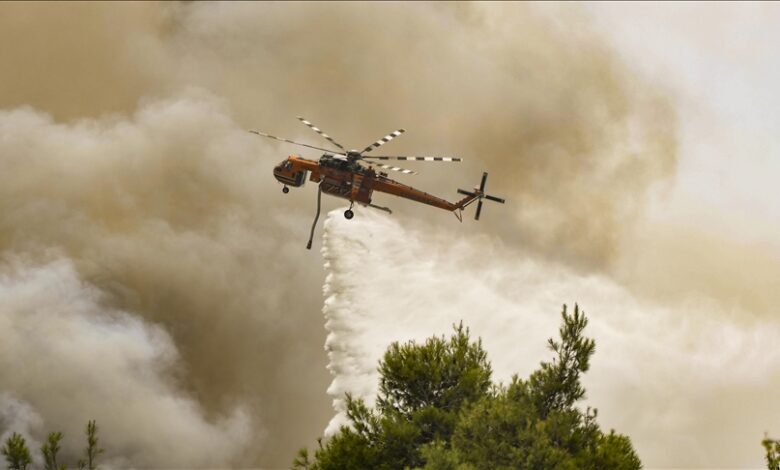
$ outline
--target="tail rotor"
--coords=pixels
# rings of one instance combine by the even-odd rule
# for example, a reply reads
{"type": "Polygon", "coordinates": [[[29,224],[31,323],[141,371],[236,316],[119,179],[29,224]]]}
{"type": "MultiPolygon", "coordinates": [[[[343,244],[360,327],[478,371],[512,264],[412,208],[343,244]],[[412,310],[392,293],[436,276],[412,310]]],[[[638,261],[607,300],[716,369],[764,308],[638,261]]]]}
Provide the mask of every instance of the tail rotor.
{"type": "Polygon", "coordinates": [[[483,203],[483,199],[486,199],[503,204],[506,202],[505,199],[490,195],[485,194],[485,187],[488,174],[487,172],[483,172],[482,178],[479,187],[475,187],[473,191],[468,191],[461,189],[456,190],[459,193],[473,197],[472,201],[477,200],[478,201],[475,216],[475,220],[479,220],[483,203]]]}

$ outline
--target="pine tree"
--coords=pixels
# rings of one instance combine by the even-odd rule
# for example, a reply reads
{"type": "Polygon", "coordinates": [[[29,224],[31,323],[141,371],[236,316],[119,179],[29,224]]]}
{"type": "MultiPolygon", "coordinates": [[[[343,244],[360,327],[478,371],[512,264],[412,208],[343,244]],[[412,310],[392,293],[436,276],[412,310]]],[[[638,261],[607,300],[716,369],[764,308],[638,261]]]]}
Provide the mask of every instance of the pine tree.
{"type": "Polygon", "coordinates": [[[454,332],[449,339],[442,337],[429,338],[424,344],[393,342],[378,365],[381,377],[376,410],[370,409],[362,400],[353,398],[349,393],[346,397],[346,413],[352,427],[343,427],[340,432],[317,450],[312,460],[302,450],[294,462],[295,469],[397,469],[417,467],[425,463],[420,450],[427,444],[436,440],[449,440],[455,427],[461,409],[469,403],[477,401],[489,391],[492,370],[480,341],[470,342],[468,329],[461,324],[454,327],[454,332]]]}
{"type": "Polygon", "coordinates": [[[44,460],[44,470],[66,470],[66,465],[57,463],[57,455],[60,449],[59,444],[63,436],[61,432],[51,432],[47,438],[47,442],[41,446],[41,450],[44,460]]]}
{"type": "Polygon", "coordinates": [[[762,444],[765,449],[766,454],[765,455],[768,470],[780,470],[780,441],[773,440],[765,436],[764,441],[763,439],[762,444]]]}
{"type": "Polygon", "coordinates": [[[512,468],[548,470],[638,470],[642,465],[628,437],[613,432],[603,433],[596,422],[597,410],[581,410],[574,405],[586,396],[580,376],[588,370],[590,357],[595,353],[595,341],[584,336],[587,320],[576,304],[572,315],[564,306],[558,340],[549,339],[548,345],[554,356],[550,362],[544,362],[526,381],[514,376],[508,387],[491,384],[491,368],[480,340],[471,342],[468,330],[460,323],[449,339],[433,337],[421,345],[413,342],[391,344],[379,365],[380,381],[376,409],[370,409],[362,400],[346,395],[346,412],[349,423],[315,451],[312,459],[304,448],[293,463],[294,468],[312,470],[343,469],[391,469],[466,470],[512,468]]]}
{"type": "Polygon", "coordinates": [[[89,420],[85,432],[87,439],[87,446],[85,450],[85,459],[79,460],[78,465],[79,470],[96,470],[97,466],[96,461],[98,456],[104,452],[104,450],[98,447],[97,428],[95,420],[89,420]]]}
{"type": "Polygon", "coordinates": [[[5,457],[9,470],[26,470],[27,466],[32,462],[31,456],[25,440],[23,436],[15,432],[6,440],[5,446],[0,451],[5,457]]]}

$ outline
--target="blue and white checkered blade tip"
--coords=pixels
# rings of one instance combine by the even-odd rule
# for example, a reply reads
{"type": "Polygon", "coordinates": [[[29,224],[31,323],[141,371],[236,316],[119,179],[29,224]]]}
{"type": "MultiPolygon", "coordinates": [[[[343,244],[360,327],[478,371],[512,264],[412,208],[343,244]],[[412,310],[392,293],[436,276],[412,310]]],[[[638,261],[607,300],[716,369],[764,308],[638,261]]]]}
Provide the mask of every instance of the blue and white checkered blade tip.
{"type": "Polygon", "coordinates": [[[417,172],[410,170],[398,167],[381,164],[377,163],[376,166],[381,168],[406,174],[417,174],[417,172]]]}
{"type": "Polygon", "coordinates": [[[271,135],[260,131],[250,130],[249,132],[265,137],[266,137],[280,141],[310,148],[326,152],[332,152],[332,150],[327,149],[314,146],[306,144],[300,143],[287,139],[271,135]]]}
{"type": "Polygon", "coordinates": [[[393,160],[416,161],[424,161],[447,162],[461,162],[463,158],[455,157],[444,157],[422,156],[367,156],[363,159],[386,160],[393,160]]]}
{"type": "Polygon", "coordinates": [[[368,146],[362,151],[360,153],[364,153],[372,151],[373,149],[381,146],[399,136],[406,131],[403,129],[399,129],[387,135],[368,146]]]}
{"type": "Polygon", "coordinates": [[[345,148],[331,137],[324,132],[320,129],[312,124],[311,122],[300,116],[296,117],[304,124],[323,137],[336,146],[342,150],[345,150],[345,148]]]}

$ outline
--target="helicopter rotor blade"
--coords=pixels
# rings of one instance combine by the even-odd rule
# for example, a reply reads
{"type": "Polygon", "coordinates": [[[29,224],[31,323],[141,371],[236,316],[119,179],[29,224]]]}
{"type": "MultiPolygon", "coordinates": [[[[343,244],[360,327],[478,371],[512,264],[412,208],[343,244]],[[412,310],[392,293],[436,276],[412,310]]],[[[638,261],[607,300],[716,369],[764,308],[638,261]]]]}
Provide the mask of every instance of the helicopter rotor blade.
{"type": "Polygon", "coordinates": [[[306,144],[300,143],[261,132],[260,131],[250,130],[249,132],[265,137],[266,137],[280,141],[293,144],[310,148],[330,153],[334,151],[306,144]]]}
{"type": "Polygon", "coordinates": [[[339,148],[344,151],[346,150],[342,145],[335,141],[335,140],[320,129],[312,124],[311,122],[300,116],[298,116],[297,119],[317,133],[339,148]]]}
{"type": "Polygon", "coordinates": [[[372,159],[379,160],[394,160],[417,161],[425,161],[448,162],[460,162],[463,160],[458,157],[443,157],[421,156],[366,156],[362,158],[366,160],[372,159]]]}
{"type": "Polygon", "coordinates": [[[406,174],[417,174],[417,172],[410,170],[398,167],[392,166],[376,163],[375,165],[381,168],[399,172],[406,174]]]}
{"type": "Polygon", "coordinates": [[[361,154],[372,151],[373,149],[381,146],[399,136],[406,131],[403,129],[399,129],[387,135],[368,146],[362,151],[359,153],[361,154]]]}

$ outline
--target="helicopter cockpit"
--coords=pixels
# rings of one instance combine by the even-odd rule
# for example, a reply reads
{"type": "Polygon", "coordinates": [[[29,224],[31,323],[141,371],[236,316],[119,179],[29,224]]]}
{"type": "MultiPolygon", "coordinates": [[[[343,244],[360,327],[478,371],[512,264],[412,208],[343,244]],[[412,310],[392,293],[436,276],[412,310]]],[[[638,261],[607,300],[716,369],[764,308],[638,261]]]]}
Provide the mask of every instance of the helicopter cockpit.
{"type": "Polygon", "coordinates": [[[285,185],[296,187],[300,187],[306,182],[307,170],[301,170],[295,171],[292,162],[288,159],[283,161],[274,168],[273,173],[276,179],[285,185]]]}

